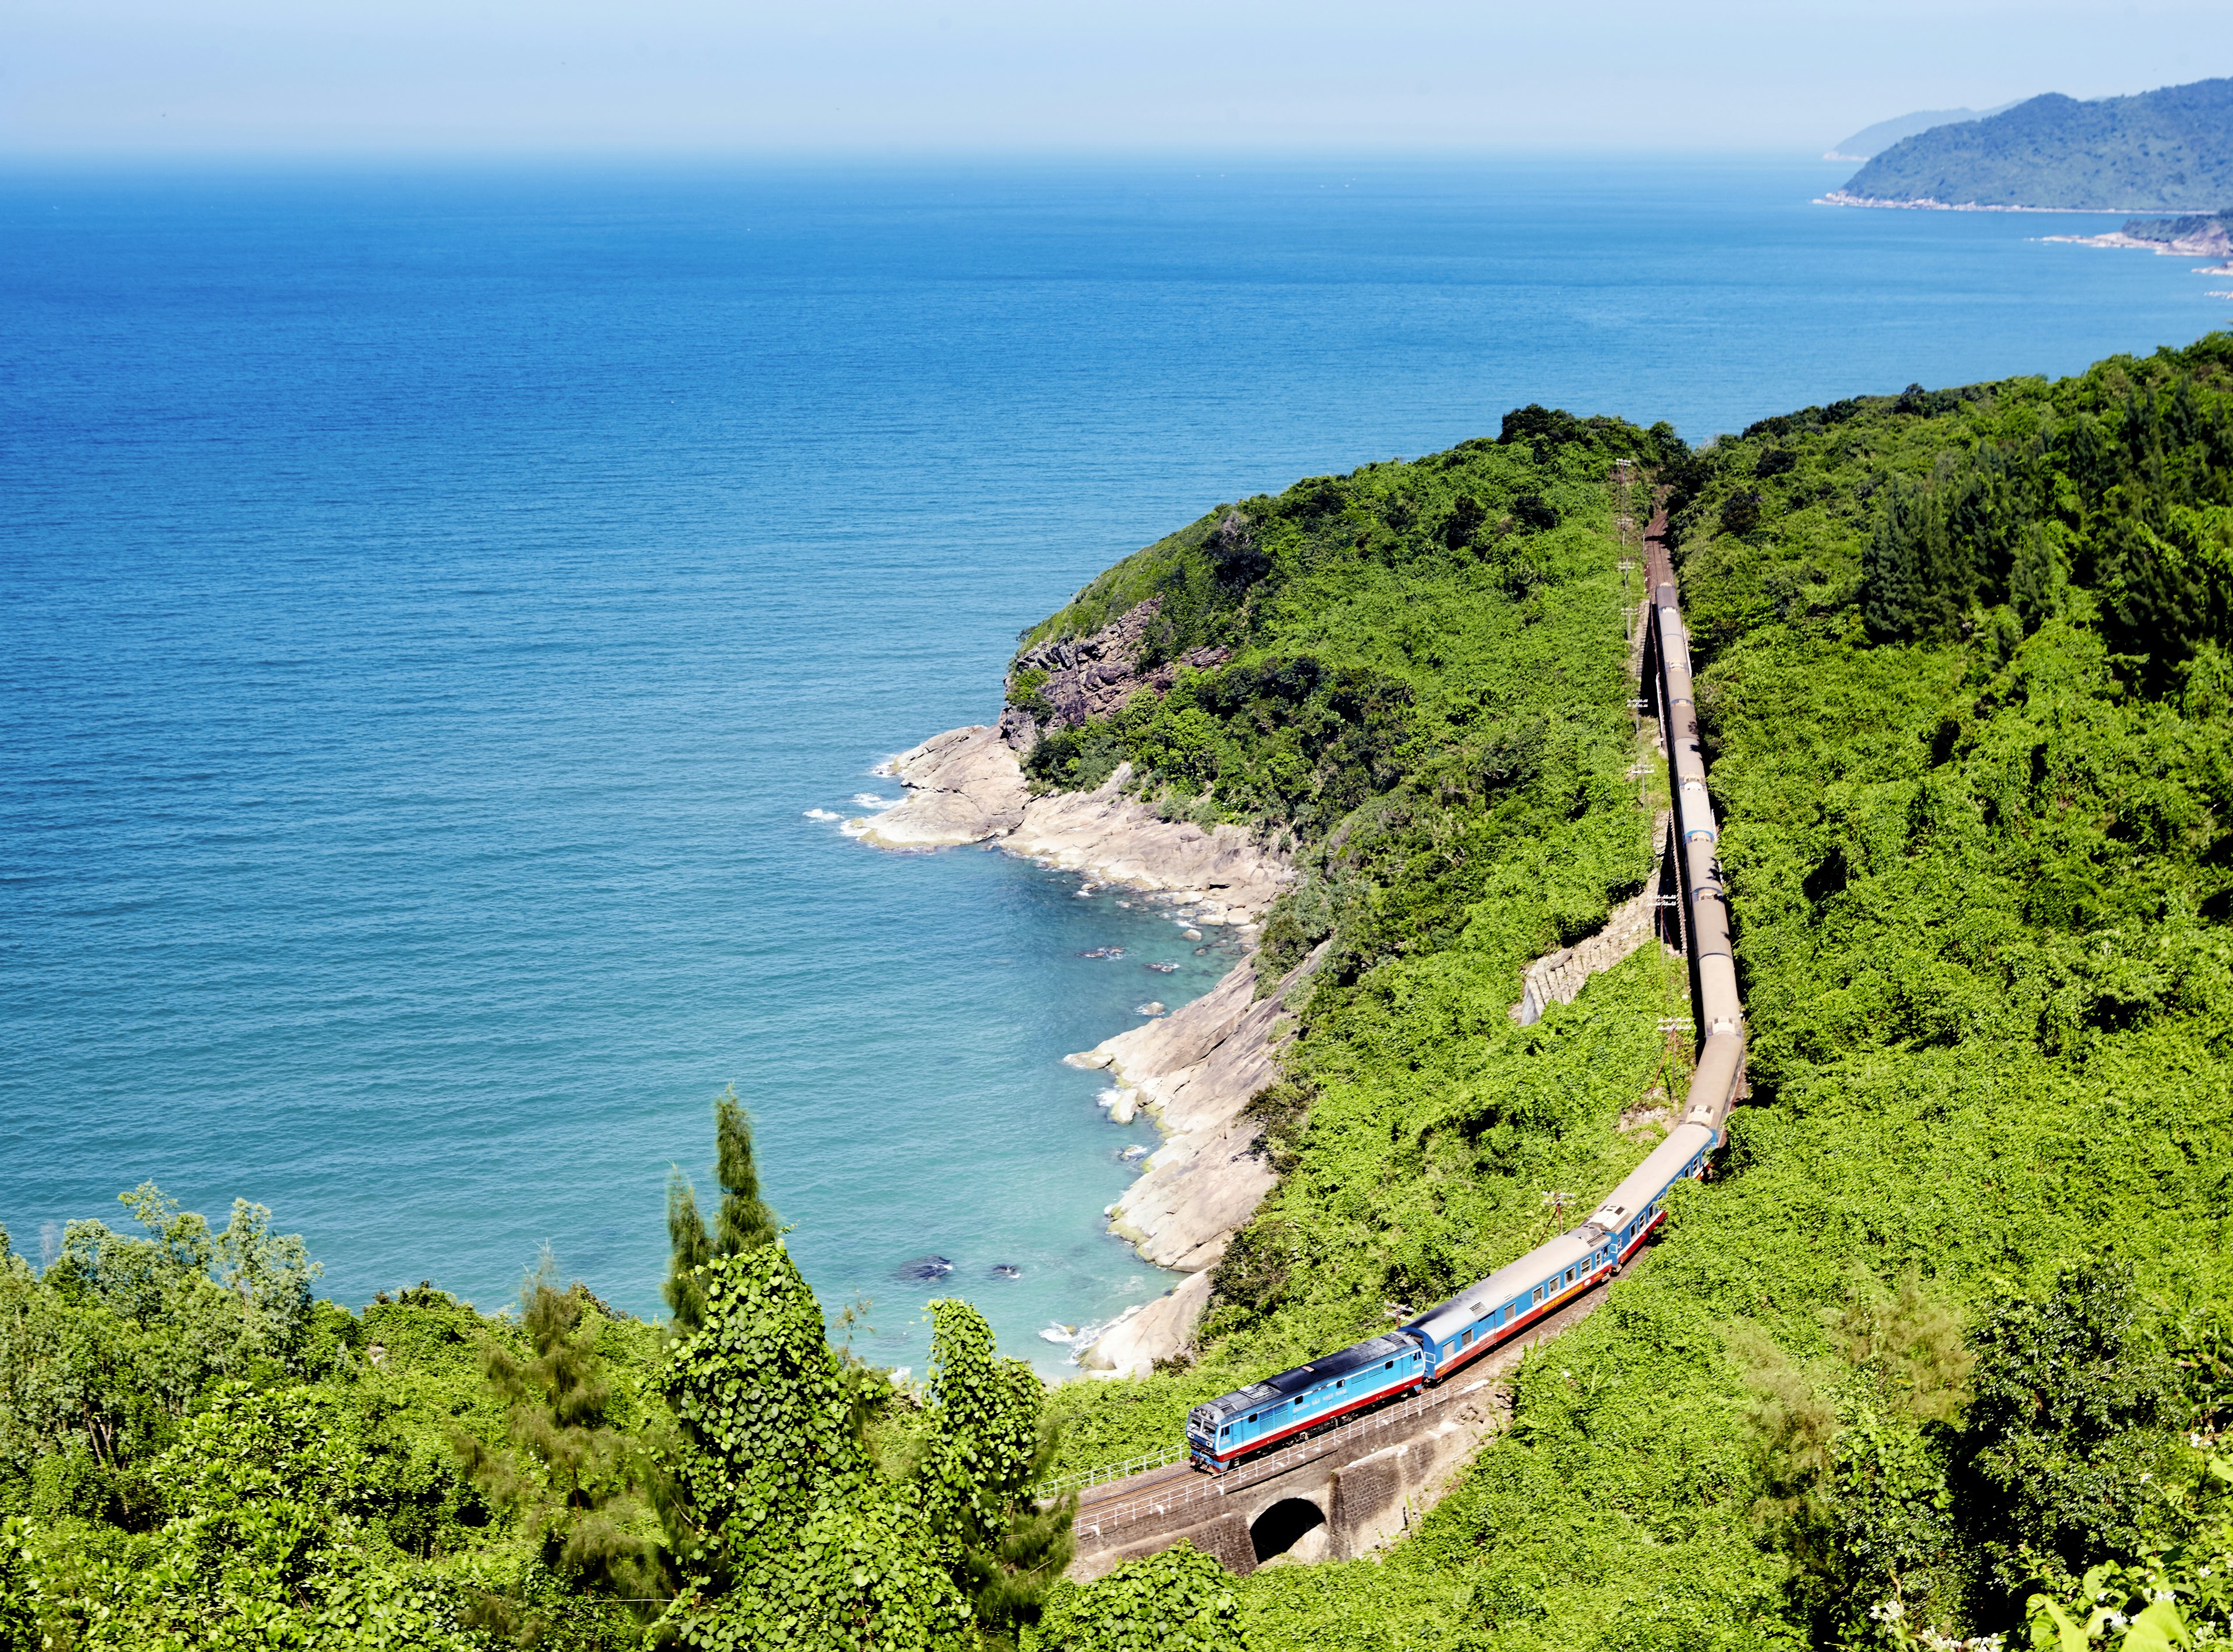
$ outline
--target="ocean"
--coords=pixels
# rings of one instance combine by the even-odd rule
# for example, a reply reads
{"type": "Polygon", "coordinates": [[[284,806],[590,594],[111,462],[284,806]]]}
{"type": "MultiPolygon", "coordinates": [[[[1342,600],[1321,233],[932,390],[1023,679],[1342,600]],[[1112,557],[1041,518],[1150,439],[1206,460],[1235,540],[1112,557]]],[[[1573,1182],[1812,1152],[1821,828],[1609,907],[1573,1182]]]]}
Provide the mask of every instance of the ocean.
{"type": "Polygon", "coordinates": [[[2077,368],[2104,354],[2191,341],[2229,313],[2184,261],[2040,243],[2103,218],[1846,211],[1810,205],[1844,168],[1754,161],[1529,158],[1455,162],[31,172],[0,185],[0,1219],[22,1253],[50,1258],[69,1219],[124,1217],[114,1194],[145,1180],[220,1223],[237,1196],[304,1235],[340,1302],[427,1279],[493,1309],[542,1252],[622,1309],[657,1311],[670,1166],[710,1195],[711,1098],[732,1083],[755,1114],[766,1188],[826,1309],[860,1304],[859,1352],[920,1369],[927,1297],[960,1293],[986,1310],[1006,1350],[1064,1372],[1063,1337],[1170,1284],[1102,1228],[1152,1127],[1108,1122],[1092,1074],[1058,1059],[1207,988],[1231,958],[1146,907],[998,853],[881,854],[837,823],[900,795],[873,765],[933,732],[993,717],[1014,638],[1103,566],[1219,503],[1484,433],[1522,402],[1673,421],[1691,439],[1839,395],[2077,368]]]}

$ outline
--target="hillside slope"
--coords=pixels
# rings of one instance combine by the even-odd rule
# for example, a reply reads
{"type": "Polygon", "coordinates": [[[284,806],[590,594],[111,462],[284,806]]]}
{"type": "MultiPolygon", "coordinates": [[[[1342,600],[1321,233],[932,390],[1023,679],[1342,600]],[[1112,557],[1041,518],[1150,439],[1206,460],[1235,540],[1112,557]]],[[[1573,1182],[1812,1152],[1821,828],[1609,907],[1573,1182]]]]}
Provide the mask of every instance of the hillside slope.
{"type": "MultiPolygon", "coordinates": [[[[1256,1648],[1880,1645],[1915,1635],[2020,1635],[2034,1588],[2074,1601],[2088,1567],[2122,1607],[2167,1591],[2207,1618],[2233,1548],[2217,1432],[2233,1408],[2233,340],[2101,364],[2080,378],[1859,399],[1762,422],[1737,439],[1666,462],[1754,1036],[1755,1105],[1739,1113],[1721,1178],[1681,1200],[1672,1232],[1598,1313],[1518,1374],[1514,1422],[1416,1535],[1381,1560],[1262,1571],[1241,1587],[1256,1648]]],[[[1414,1303],[1522,1249],[1549,1219],[1545,1189],[1592,1196],[1624,1163],[1679,1069],[1653,1030],[1682,989],[1657,953],[1640,953],[1525,1031],[1509,1023],[1494,894],[1529,868],[1507,849],[1469,921],[1325,976],[1301,1011],[1291,1081],[1262,1110],[1286,1179],[1221,1270],[1198,1367],[1139,1382],[1064,1389],[1075,1460],[1117,1455],[1173,1432],[1186,1403],[1378,1325],[1381,1303],[1414,1303]]],[[[1345,911],[1401,911],[1436,871],[1427,856],[1348,868],[1345,911]]]]}
{"type": "Polygon", "coordinates": [[[1984,119],[1937,127],[1903,140],[1876,155],[1843,186],[1843,195],[1868,200],[2100,210],[2213,211],[2233,204],[2233,79],[2215,79],[2127,96],[2082,101],[2058,94],[2043,94],[1984,119]]]}

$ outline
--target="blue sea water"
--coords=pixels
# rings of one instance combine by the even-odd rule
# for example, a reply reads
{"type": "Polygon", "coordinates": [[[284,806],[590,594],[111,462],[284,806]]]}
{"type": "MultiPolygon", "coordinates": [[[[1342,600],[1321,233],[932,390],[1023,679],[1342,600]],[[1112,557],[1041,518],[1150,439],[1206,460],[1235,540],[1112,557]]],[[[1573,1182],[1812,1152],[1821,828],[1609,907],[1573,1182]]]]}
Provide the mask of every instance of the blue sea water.
{"type": "Polygon", "coordinates": [[[1534,159],[1430,164],[8,174],[0,184],[0,1215],[29,1254],[145,1177],[214,1217],[244,1195],[308,1238],[339,1300],[428,1278],[493,1307],[548,1243],[563,1269],[632,1311],[657,1309],[668,1166],[707,1178],[710,1097],[732,1082],[757,1113],[767,1187],[826,1306],[872,1298],[865,1351],[920,1364],[923,1298],[958,1291],[987,1310],[1006,1349],[1060,1369],[1042,1326],[1095,1322],[1169,1283],[1100,1229],[1149,1126],[1114,1127],[1062,1056],[1203,989],[1225,965],[1153,912],[996,853],[878,854],[823,820],[898,794],[870,766],[928,733],[993,716],[1014,635],[1104,565],[1218,502],[1486,433],[1522,401],[1674,421],[1691,439],[1837,395],[2077,368],[2102,354],[2191,341],[2228,314],[2184,262],[2038,242],[2104,219],[1843,211],[1811,206],[1837,169],[1714,160],[1534,159]],[[935,1285],[901,1274],[932,1255],[954,1266],[935,1285]]]}

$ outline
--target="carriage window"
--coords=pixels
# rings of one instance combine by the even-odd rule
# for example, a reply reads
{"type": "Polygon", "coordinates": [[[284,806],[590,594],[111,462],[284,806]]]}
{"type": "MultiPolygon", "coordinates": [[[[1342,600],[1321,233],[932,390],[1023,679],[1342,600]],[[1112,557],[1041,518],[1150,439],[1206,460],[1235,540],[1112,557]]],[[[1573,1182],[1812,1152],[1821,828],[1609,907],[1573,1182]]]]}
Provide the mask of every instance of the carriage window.
{"type": "Polygon", "coordinates": [[[1246,1421],[1251,1423],[1255,1423],[1259,1419],[1258,1414],[1250,1414],[1246,1421]]]}
{"type": "Polygon", "coordinates": [[[1384,1363],[1383,1369],[1393,1369],[1396,1362],[1392,1358],[1384,1363]]]}
{"type": "Polygon", "coordinates": [[[1533,1289],[1532,1299],[1533,1303],[1539,1304],[1543,1300],[1545,1287],[1540,1285],[1533,1289]]]}
{"type": "Polygon", "coordinates": [[[1573,1283],[1576,1278],[1576,1270],[1570,1266],[1565,1272],[1565,1283],[1570,1285],[1573,1283]]]}
{"type": "Polygon", "coordinates": [[[1459,1341],[1459,1347],[1470,1346],[1475,1339],[1475,1331],[1471,1329],[1468,1329],[1462,1335],[1459,1341]]]}
{"type": "Polygon", "coordinates": [[[1345,1389],[1345,1379],[1337,1381],[1334,1386],[1337,1390],[1345,1389]]]}

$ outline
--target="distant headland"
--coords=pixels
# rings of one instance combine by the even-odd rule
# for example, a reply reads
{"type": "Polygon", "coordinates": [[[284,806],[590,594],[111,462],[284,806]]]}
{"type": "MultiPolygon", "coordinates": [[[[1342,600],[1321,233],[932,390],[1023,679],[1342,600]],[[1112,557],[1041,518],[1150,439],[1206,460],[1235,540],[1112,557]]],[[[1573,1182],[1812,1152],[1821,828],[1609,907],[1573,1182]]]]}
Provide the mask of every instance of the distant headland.
{"type": "Polygon", "coordinates": [[[1976,119],[1957,119],[1907,135],[1876,153],[1840,188],[1824,198],[1830,204],[1949,210],[2214,212],[2233,204],[2233,78],[2219,78],[2131,95],[2083,101],[2050,92],[1976,119]]]}

